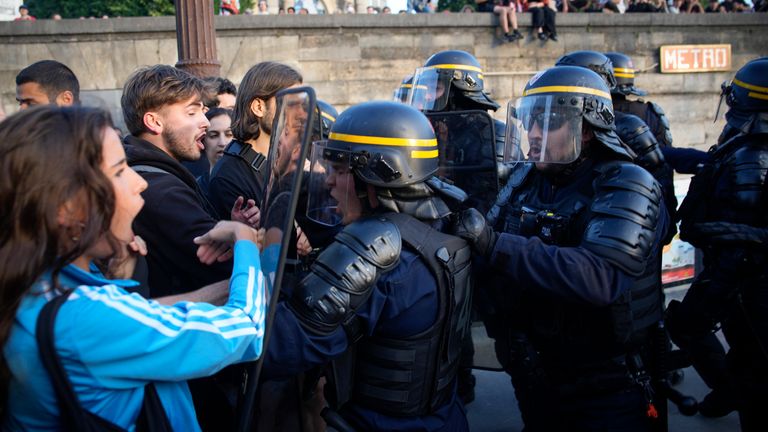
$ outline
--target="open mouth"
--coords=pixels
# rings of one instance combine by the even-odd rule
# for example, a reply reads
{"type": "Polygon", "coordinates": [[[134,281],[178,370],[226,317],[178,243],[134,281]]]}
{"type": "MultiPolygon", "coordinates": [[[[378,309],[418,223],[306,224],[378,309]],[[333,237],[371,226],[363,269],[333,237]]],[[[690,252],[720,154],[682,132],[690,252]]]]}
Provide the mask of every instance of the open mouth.
{"type": "Polygon", "coordinates": [[[204,132],[198,136],[195,141],[200,151],[204,151],[205,147],[203,143],[203,140],[206,134],[204,132]]]}

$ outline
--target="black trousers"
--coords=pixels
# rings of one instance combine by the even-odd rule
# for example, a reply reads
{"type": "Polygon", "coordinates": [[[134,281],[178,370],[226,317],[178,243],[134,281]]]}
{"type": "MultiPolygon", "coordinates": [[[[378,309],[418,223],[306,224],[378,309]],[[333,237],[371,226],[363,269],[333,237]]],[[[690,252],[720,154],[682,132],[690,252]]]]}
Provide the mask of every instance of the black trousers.
{"type": "Polygon", "coordinates": [[[529,9],[532,14],[532,25],[535,29],[542,28],[545,33],[556,35],[557,33],[555,25],[555,12],[547,6],[538,7],[529,9]]]}

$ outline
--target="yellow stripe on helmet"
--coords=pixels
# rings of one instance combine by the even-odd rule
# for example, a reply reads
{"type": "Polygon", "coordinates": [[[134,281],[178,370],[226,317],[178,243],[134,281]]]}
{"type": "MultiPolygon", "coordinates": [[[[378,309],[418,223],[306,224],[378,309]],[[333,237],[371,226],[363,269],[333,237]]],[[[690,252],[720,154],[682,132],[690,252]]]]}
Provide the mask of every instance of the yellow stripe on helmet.
{"type": "Polygon", "coordinates": [[[482,68],[468,65],[454,64],[440,64],[438,65],[434,65],[423,68],[426,69],[454,69],[472,71],[480,73],[484,72],[480,69],[482,68]]]}
{"type": "Polygon", "coordinates": [[[635,74],[633,73],[614,73],[615,77],[622,78],[635,78],[635,74]]]}
{"type": "Polygon", "coordinates": [[[523,96],[526,96],[543,93],[581,93],[594,95],[610,99],[611,97],[609,93],[595,89],[586,87],[574,86],[547,86],[543,87],[533,88],[523,92],[523,96]]]}
{"type": "Polygon", "coordinates": [[[623,73],[634,74],[635,72],[635,70],[630,68],[626,68],[614,67],[614,72],[617,73],[623,73]]]}
{"type": "Polygon", "coordinates": [[[752,92],[748,92],[747,96],[750,97],[751,97],[764,100],[768,100],[768,94],[764,94],[752,92]]]}
{"type": "Polygon", "coordinates": [[[439,150],[436,149],[432,150],[428,150],[424,151],[420,150],[415,150],[411,151],[411,158],[416,159],[437,158],[438,156],[438,151],[439,150]]]}
{"type": "Polygon", "coordinates": [[[768,93],[768,87],[764,87],[753,85],[746,83],[734,78],[732,82],[734,84],[738,85],[738,86],[746,89],[755,91],[763,93],[768,93]]]}
{"type": "Polygon", "coordinates": [[[333,122],[337,121],[336,120],[336,118],[329,114],[321,111],[320,114],[321,116],[326,118],[333,122]]]}
{"type": "Polygon", "coordinates": [[[384,137],[368,136],[344,134],[331,132],[328,139],[339,141],[360,144],[378,145],[401,146],[426,147],[436,147],[437,143],[436,139],[420,139],[398,138],[384,137]]]}
{"type": "Polygon", "coordinates": [[[404,88],[410,88],[408,89],[412,88],[412,84],[403,84],[399,87],[404,88]]]}

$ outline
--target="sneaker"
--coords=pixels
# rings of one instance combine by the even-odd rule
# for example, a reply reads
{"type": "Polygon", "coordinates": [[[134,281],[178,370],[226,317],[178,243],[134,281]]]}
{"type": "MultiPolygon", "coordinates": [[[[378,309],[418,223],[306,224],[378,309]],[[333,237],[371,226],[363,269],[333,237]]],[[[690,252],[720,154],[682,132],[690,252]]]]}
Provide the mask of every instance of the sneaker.
{"type": "Polygon", "coordinates": [[[508,42],[514,42],[522,38],[522,35],[518,33],[511,33],[513,34],[508,34],[504,35],[504,39],[508,42]]]}
{"type": "Polygon", "coordinates": [[[719,390],[721,391],[714,390],[707,394],[704,398],[698,405],[700,414],[705,417],[714,418],[724,417],[736,409],[732,399],[727,391],[719,390]]]}
{"type": "Polygon", "coordinates": [[[538,37],[541,41],[545,41],[549,38],[542,32],[539,32],[541,33],[538,33],[538,37]]]}
{"type": "Polygon", "coordinates": [[[556,34],[555,33],[551,33],[550,35],[549,33],[549,39],[550,39],[556,42],[558,41],[558,38],[556,34]]]}

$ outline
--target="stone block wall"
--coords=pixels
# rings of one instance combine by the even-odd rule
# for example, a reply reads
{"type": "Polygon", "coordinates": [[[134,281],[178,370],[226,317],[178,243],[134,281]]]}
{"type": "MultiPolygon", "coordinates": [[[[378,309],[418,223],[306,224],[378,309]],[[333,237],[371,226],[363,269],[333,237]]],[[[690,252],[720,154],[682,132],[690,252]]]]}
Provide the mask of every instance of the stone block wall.
{"type": "MultiPolygon", "coordinates": [[[[277,16],[246,16],[216,17],[218,57],[222,65],[222,75],[238,84],[250,66],[260,61],[273,60],[289,64],[301,70],[306,83],[314,87],[319,97],[341,110],[353,104],[374,99],[389,99],[402,78],[422,64],[429,55],[444,49],[462,49],[474,54],[484,67],[487,87],[493,98],[504,106],[495,116],[504,118],[507,102],[519,96],[526,82],[536,71],[552,66],[558,57],[572,50],[620,51],[632,56],[638,68],[644,70],[636,79],[637,85],[649,91],[648,98],[659,103],[669,116],[676,145],[706,148],[714,142],[723,125],[722,121],[713,122],[721,83],[734,73],[660,74],[658,66],[660,45],[731,43],[734,71],[751,59],[768,55],[768,14],[688,15],[652,14],[558,14],[557,20],[560,42],[542,43],[530,35],[530,14],[519,16],[521,30],[528,37],[519,43],[501,44],[494,14],[468,14],[277,16]]],[[[9,114],[16,111],[14,78],[23,67],[36,61],[51,58],[68,64],[79,77],[85,103],[99,105],[112,110],[119,119],[119,91],[129,74],[140,66],[161,63],[174,65],[177,60],[174,17],[0,23],[0,104],[9,114]]]]}

